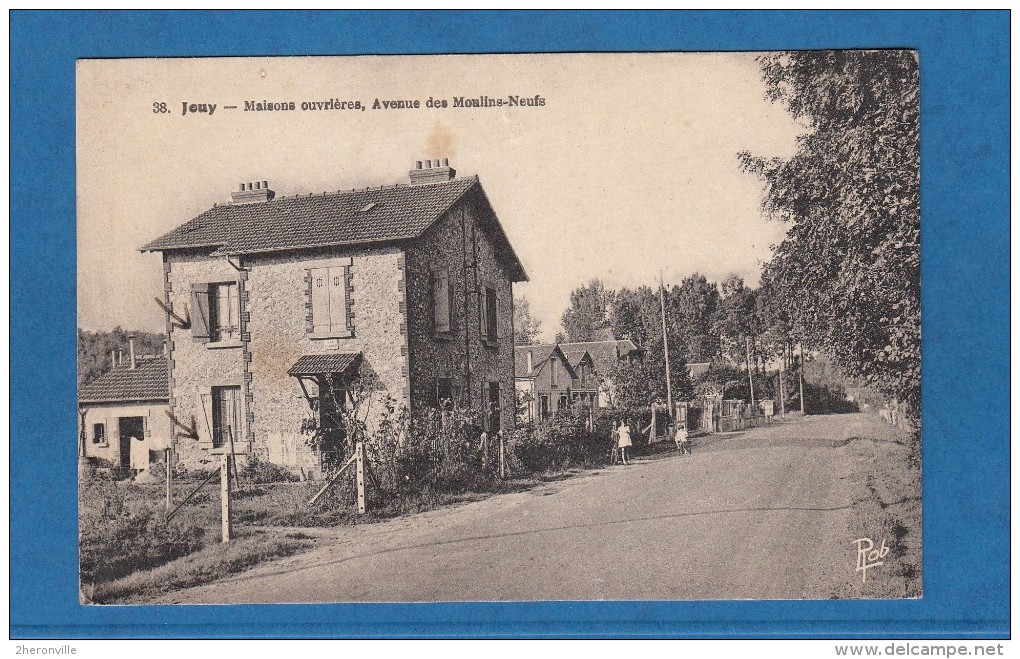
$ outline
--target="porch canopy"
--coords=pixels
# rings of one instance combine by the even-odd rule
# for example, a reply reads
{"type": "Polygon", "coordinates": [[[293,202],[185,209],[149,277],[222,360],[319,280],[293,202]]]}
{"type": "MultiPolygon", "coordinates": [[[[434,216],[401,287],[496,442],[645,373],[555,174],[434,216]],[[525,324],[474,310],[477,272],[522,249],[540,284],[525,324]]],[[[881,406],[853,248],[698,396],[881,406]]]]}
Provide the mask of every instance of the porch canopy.
{"type": "Polygon", "coordinates": [[[362,358],[362,352],[357,353],[341,353],[311,354],[301,356],[288,371],[288,375],[300,378],[328,374],[341,375],[356,374],[362,358]]]}
{"type": "Polygon", "coordinates": [[[310,354],[301,356],[291,367],[288,371],[289,376],[297,378],[303,393],[311,408],[316,410],[316,403],[314,397],[310,395],[305,380],[311,380],[317,387],[323,384],[323,376],[330,376],[330,381],[334,378],[343,381],[357,374],[362,360],[362,352],[357,353],[342,353],[310,354]]]}

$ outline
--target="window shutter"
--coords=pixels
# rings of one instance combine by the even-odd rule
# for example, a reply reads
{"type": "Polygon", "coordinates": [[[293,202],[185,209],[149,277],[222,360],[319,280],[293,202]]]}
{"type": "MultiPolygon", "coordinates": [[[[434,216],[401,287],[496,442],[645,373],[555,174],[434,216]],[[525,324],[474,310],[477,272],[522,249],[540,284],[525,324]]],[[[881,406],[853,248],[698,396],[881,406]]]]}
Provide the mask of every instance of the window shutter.
{"type": "Polygon", "coordinates": [[[434,314],[435,328],[437,332],[449,332],[451,329],[450,316],[451,318],[449,274],[445,269],[433,274],[434,280],[433,298],[434,306],[434,314]]]}
{"type": "Polygon", "coordinates": [[[498,299],[495,289],[488,289],[487,293],[489,297],[490,329],[490,338],[494,340],[499,338],[498,310],[499,306],[498,299]]]}
{"type": "Polygon", "coordinates": [[[483,337],[487,337],[487,323],[488,313],[487,308],[488,298],[485,292],[485,288],[478,292],[479,312],[479,323],[480,335],[483,337]]]}
{"type": "Polygon", "coordinates": [[[205,282],[191,285],[191,306],[192,312],[191,327],[193,340],[197,342],[208,342],[210,338],[210,334],[209,330],[210,324],[209,312],[210,308],[209,299],[209,285],[205,282]]]}
{"type": "Polygon", "coordinates": [[[313,333],[328,333],[331,327],[329,308],[330,297],[329,292],[329,268],[314,268],[310,270],[312,291],[312,315],[313,333]]]}
{"type": "Polygon", "coordinates": [[[454,287],[449,283],[449,277],[447,278],[448,318],[449,327],[452,332],[455,329],[454,318],[455,301],[454,294],[454,287]]]}
{"type": "Polygon", "coordinates": [[[329,314],[330,332],[342,332],[347,330],[346,280],[344,267],[328,267],[329,314]]]}

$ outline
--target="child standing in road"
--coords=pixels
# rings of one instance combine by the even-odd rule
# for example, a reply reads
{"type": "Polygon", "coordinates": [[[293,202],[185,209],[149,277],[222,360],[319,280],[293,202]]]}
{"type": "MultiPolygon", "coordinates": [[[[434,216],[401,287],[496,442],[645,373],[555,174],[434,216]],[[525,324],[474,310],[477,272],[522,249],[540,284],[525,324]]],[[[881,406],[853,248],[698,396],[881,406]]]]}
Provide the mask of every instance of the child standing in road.
{"type": "Polygon", "coordinates": [[[680,455],[682,456],[685,452],[689,455],[691,455],[691,451],[688,431],[685,424],[681,422],[682,423],[678,423],[675,438],[676,445],[680,455]]]}
{"type": "Polygon", "coordinates": [[[623,464],[629,465],[629,450],[632,445],[629,426],[625,420],[621,420],[620,425],[617,431],[618,437],[618,446],[623,464]]]}

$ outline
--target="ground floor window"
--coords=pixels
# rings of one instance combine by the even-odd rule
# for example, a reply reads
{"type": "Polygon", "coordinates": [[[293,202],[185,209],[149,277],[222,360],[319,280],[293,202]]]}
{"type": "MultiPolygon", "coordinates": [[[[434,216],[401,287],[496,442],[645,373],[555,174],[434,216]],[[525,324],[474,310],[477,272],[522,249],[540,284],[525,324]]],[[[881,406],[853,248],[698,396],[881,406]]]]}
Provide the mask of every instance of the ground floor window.
{"type": "Polygon", "coordinates": [[[558,411],[565,411],[569,406],[568,396],[564,393],[565,394],[560,394],[559,399],[559,404],[558,411]]]}
{"type": "Polygon", "coordinates": [[[500,386],[498,382],[489,382],[487,385],[487,431],[494,433],[499,432],[501,428],[500,419],[501,415],[500,400],[500,386]]]}
{"type": "Polygon", "coordinates": [[[550,413],[549,404],[550,406],[549,396],[546,394],[542,394],[540,397],[540,416],[541,420],[546,420],[550,417],[550,413]]]}
{"type": "Polygon", "coordinates": [[[232,441],[235,445],[241,438],[241,391],[239,386],[221,386],[212,388],[213,421],[213,447],[229,446],[232,441]]]}
{"type": "Polygon", "coordinates": [[[106,444],[106,427],[104,423],[95,423],[93,426],[93,435],[92,440],[94,444],[106,444]]]}

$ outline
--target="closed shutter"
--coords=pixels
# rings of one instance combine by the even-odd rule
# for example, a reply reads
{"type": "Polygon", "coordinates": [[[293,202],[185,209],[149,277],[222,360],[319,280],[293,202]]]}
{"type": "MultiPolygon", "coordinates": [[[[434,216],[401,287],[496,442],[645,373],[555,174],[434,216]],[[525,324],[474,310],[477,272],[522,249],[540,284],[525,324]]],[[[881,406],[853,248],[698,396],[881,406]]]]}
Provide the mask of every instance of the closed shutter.
{"type": "Polygon", "coordinates": [[[331,326],[329,308],[330,297],[329,288],[329,268],[313,268],[310,272],[311,276],[313,333],[329,333],[331,326]]]}
{"type": "Polygon", "coordinates": [[[498,301],[495,289],[487,288],[486,293],[487,302],[486,306],[487,316],[487,335],[490,340],[494,341],[498,339],[498,301]]]}
{"type": "Polygon", "coordinates": [[[346,275],[344,267],[329,267],[329,307],[330,329],[332,333],[347,331],[346,275]]]}
{"type": "Polygon", "coordinates": [[[433,274],[433,302],[435,329],[438,332],[449,332],[451,329],[451,301],[448,271],[444,269],[433,274]]]}
{"type": "Polygon", "coordinates": [[[488,298],[483,287],[478,296],[479,304],[479,323],[480,335],[483,337],[487,337],[488,333],[487,329],[488,309],[487,311],[488,298]]]}
{"type": "Polygon", "coordinates": [[[197,284],[191,284],[191,299],[192,317],[191,327],[193,340],[197,342],[208,342],[210,338],[210,321],[209,286],[206,282],[197,284]]]}

